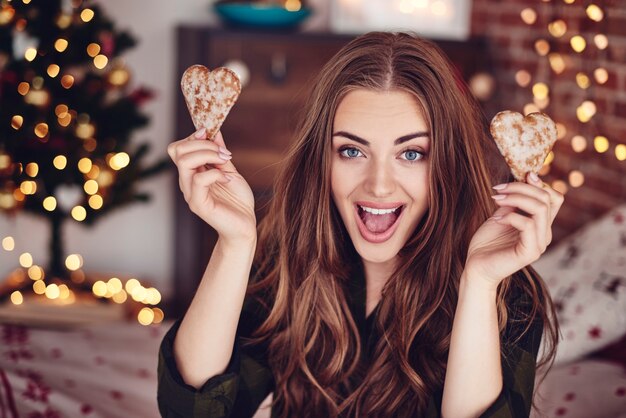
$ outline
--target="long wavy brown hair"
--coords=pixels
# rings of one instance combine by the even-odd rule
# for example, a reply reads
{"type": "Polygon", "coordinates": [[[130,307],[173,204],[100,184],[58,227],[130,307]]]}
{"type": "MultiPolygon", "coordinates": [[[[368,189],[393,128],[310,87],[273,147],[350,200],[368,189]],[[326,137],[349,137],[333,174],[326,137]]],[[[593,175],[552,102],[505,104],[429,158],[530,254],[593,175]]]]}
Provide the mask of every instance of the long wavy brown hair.
{"type": "MultiPolygon", "coordinates": [[[[266,216],[259,224],[258,248],[254,264],[256,273],[248,292],[266,304],[268,316],[256,332],[254,342],[267,342],[269,363],[275,377],[274,414],[281,417],[423,416],[434,393],[443,387],[452,324],[458,297],[459,282],[471,238],[478,228],[496,209],[491,197],[491,186],[511,178],[487,132],[483,113],[438,46],[411,34],[374,32],[355,38],[328,62],[315,81],[297,136],[285,159],[275,183],[275,194],[266,216]],[[348,283],[358,272],[360,261],[332,199],[330,182],[332,129],[335,112],[344,95],[356,88],[405,91],[413,95],[424,110],[431,135],[429,209],[399,255],[400,263],[385,285],[374,325],[380,337],[368,364],[364,364],[358,330],[348,305],[348,283]]],[[[519,313],[507,311],[513,289],[521,290],[532,301],[530,311],[521,318],[523,334],[534,320],[544,320],[544,354],[539,367],[554,360],[558,326],[550,298],[539,276],[529,267],[504,280],[498,290],[497,303],[501,336],[511,318],[520,318],[519,313]]]]}

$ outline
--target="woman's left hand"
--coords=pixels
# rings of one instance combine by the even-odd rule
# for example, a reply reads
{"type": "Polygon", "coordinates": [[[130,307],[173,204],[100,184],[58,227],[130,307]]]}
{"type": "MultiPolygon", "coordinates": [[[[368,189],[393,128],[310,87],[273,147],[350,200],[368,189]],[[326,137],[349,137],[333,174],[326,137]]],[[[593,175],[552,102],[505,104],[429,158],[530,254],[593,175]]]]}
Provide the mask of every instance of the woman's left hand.
{"type": "Polygon", "coordinates": [[[492,196],[499,207],[491,218],[487,219],[475,233],[470,243],[465,268],[465,275],[472,280],[479,280],[495,289],[503,279],[537,260],[546,249],[552,239],[551,226],[564,200],[563,195],[541,181],[536,175],[527,174],[527,183],[515,182],[495,186],[496,195],[492,196]]]}

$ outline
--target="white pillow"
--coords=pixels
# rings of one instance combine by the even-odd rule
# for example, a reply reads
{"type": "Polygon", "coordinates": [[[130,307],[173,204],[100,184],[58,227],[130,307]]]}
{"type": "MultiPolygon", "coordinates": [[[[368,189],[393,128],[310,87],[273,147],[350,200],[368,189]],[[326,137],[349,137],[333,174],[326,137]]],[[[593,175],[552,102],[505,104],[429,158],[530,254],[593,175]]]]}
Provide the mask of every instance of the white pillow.
{"type": "Polygon", "coordinates": [[[626,203],[612,210],[601,218],[588,224],[572,235],[559,242],[557,246],[543,255],[533,266],[546,282],[556,308],[563,339],[559,342],[555,364],[563,363],[575,360],[604,347],[621,338],[626,332],[626,203]]]}

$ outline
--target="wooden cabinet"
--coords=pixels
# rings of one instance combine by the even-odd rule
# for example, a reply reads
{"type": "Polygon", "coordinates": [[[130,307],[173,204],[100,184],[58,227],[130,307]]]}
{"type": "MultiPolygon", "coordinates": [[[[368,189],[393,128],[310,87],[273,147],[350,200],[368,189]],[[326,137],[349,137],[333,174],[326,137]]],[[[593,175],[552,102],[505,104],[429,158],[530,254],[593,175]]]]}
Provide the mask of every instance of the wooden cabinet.
{"type": "MultiPolygon", "coordinates": [[[[189,65],[202,64],[212,69],[233,60],[241,61],[250,72],[249,82],[243,87],[241,96],[221,129],[228,147],[233,153],[233,162],[251,185],[257,199],[258,217],[263,216],[264,203],[269,199],[277,165],[289,144],[312,82],[323,65],[344,45],[350,40],[352,36],[321,33],[263,32],[183,26],[177,30],[177,46],[178,50],[176,79],[171,81],[176,88],[176,138],[182,138],[190,134],[194,129],[178,86],[181,75],[189,65]]],[[[175,294],[170,315],[180,315],[188,305],[206,266],[216,239],[215,232],[190,212],[179,190],[177,179],[174,186],[176,195],[175,294]]],[[[465,42],[438,42],[458,67],[459,75],[466,79],[485,68],[487,64],[485,46],[481,39],[465,42]]]]}

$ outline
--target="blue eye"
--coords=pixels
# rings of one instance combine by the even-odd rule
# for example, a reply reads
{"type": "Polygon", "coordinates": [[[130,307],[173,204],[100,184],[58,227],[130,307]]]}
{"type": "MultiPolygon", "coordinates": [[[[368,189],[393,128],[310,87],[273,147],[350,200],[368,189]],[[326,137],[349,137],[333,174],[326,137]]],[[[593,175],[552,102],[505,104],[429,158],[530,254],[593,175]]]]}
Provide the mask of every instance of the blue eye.
{"type": "Polygon", "coordinates": [[[418,151],[414,150],[408,150],[401,153],[404,155],[404,159],[410,162],[414,162],[420,160],[424,158],[424,154],[418,151]]]}
{"type": "Polygon", "coordinates": [[[339,151],[341,156],[347,158],[355,158],[359,157],[361,153],[358,149],[354,148],[345,148],[339,151]]]}

